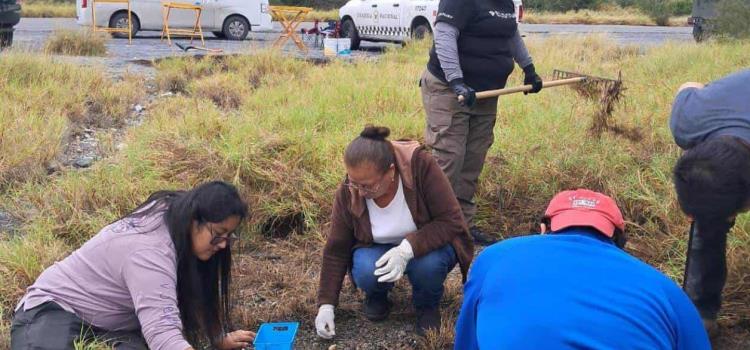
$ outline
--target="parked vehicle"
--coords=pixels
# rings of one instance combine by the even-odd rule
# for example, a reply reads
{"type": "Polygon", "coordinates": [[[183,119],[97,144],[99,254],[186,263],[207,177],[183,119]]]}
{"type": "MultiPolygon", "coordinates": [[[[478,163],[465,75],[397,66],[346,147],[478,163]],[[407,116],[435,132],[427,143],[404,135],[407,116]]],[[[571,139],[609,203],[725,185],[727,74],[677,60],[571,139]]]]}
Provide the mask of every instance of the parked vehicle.
{"type": "Polygon", "coordinates": [[[17,0],[0,0],[0,49],[11,46],[13,40],[14,26],[19,23],[20,19],[21,6],[17,2],[17,0]]]}
{"type": "Polygon", "coordinates": [[[709,36],[712,30],[712,25],[711,21],[715,18],[717,14],[716,10],[717,0],[694,0],[691,17],[688,18],[688,24],[693,25],[693,36],[696,42],[701,42],[709,36]]]}
{"type": "MultiPolygon", "coordinates": [[[[411,39],[420,39],[432,34],[439,4],[439,0],[349,0],[339,11],[339,18],[341,22],[341,37],[351,38],[351,49],[358,49],[361,40],[372,41],[401,42],[411,39]]],[[[520,22],[523,16],[523,9],[522,0],[513,0],[516,8],[516,19],[520,22]]]]}
{"type": "MultiPolygon", "coordinates": [[[[173,2],[181,2],[202,5],[201,24],[203,30],[212,32],[217,37],[232,40],[244,40],[251,30],[272,30],[272,20],[269,10],[268,0],[169,0],[173,2]]],[[[162,0],[131,0],[131,10],[133,19],[132,28],[133,37],[139,31],[162,31],[162,0]]],[[[104,3],[98,3],[96,10],[97,26],[127,28],[127,8],[126,4],[104,3]]],[[[192,28],[195,20],[195,12],[187,10],[172,10],[170,17],[170,27],[179,28],[192,28]]],[[[77,24],[82,25],[91,25],[91,0],[77,0],[77,24]]],[[[112,35],[121,36],[127,36],[119,33],[112,35]]]]}

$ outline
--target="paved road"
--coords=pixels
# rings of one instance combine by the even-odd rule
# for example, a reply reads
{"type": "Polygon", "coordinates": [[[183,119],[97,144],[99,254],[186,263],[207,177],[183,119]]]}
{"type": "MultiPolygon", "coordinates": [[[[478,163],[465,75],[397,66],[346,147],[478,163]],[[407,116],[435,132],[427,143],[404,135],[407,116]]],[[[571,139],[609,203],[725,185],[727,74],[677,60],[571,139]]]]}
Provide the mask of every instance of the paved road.
{"type": "Polygon", "coordinates": [[[683,42],[692,40],[692,27],[667,27],[645,26],[600,25],[586,25],[564,24],[555,25],[545,24],[521,24],[521,32],[529,36],[570,35],[593,34],[605,34],[624,45],[638,45],[645,46],[662,44],[669,41],[678,41],[683,42]]]}
{"type": "MultiPolygon", "coordinates": [[[[669,41],[692,41],[690,27],[662,27],[595,25],[566,25],[522,24],[520,29],[527,37],[563,35],[576,35],[596,33],[605,33],[622,45],[656,45],[669,41]]],[[[160,32],[140,32],[132,45],[127,45],[127,39],[113,39],[108,42],[108,58],[77,58],[83,62],[103,62],[109,70],[117,73],[127,69],[144,70],[133,63],[172,56],[198,54],[202,52],[183,53],[174,46],[170,47],[159,40],[160,32]]],[[[23,18],[16,28],[14,45],[24,50],[40,51],[47,37],[57,29],[80,29],[73,18],[23,18]]],[[[281,31],[281,25],[275,22],[273,31],[265,32],[254,32],[249,35],[249,39],[241,42],[216,39],[212,34],[206,34],[206,46],[212,48],[222,48],[226,53],[251,52],[271,45],[281,31]]],[[[390,44],[365,42],[362,46],[364,50],[354,52],[353,58],[374,56],[380,54],[390,44]]],[[[290,41],[284,49],[285,53],[304,57],[290,41]]],[[[312,48],[307,56],[314,59],[323,57],[322,48],[312,48]]],[[[313,23],[303,23],[300,28],[311,27],[313,23]]]]}

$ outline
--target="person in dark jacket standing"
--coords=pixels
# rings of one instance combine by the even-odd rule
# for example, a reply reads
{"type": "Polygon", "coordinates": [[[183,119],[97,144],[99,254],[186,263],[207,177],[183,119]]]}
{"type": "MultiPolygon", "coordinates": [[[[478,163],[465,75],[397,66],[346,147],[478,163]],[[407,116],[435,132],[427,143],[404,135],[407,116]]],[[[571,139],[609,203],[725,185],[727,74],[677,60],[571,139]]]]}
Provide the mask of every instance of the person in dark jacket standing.
{"type": "Polygon", "coordinates": [[[493,141],[493,132],[497,111],[497,98],[476,100],[476,92],[504,88],[508,77],[514,68],[514,59],[525,73],[524,84],[533,85],[532,94],[541,90],[542,83],[518,30],[514,2],[510,0],[440,0],[435,27],[435,38],[427,67],[420,81],[423,102],[427,117],[425,140],[448,178],[459,202],[466,222],[475,241],[482,244],[491,243],[494,239],[480,231],[473,223],[476,207],[473,199],[486,154],[493,141]],[[458,96],[463,98],[463,102],[458,102],[458,96]]]}
{"type": "Polygon", "coordinates": [[[674,100],[670,120],[670,127],[676,144],[685,151],[679,159],[674,169],[674,181],[680,208],[692,219],[683,287],[698,309],[710,335],[715,336],[718,330],[716,321],[721,305],[721,295],[727,278],[726,255],[727,237],[737,215],[750,209],[750,70],[746,69],[707,84],[688,82],[681,86],[674,100]]]}

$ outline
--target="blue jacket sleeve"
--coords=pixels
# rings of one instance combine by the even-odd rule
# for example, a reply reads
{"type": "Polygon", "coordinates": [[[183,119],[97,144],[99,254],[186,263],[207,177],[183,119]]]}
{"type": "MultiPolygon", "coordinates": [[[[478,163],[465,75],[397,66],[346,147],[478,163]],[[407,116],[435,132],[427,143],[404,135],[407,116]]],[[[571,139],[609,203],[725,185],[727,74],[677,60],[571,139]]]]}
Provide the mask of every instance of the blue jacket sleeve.
{"type": "Polygon", "coordinates": [[[474,350],[479,349],[477,337],[477,319],[478,307],[481,300],[483,283],[488,270],[491,266],[493,260],[490,256],[497,251],[498,245],[486,249],[477,257],[472,265],[467,282],[464,286],[464,293],[463,304],[458,317],[456,325],[454,347],[455,350],[474,350]]]}
{"type": "Polygon", "coordinates": [[[711,346],[700,316],[696,308],[683,291],[674,286],[671,299],[675,312],[675,319],[672,323],[676,325],[677,339],[676,350],[710,350],[711,346]]]}

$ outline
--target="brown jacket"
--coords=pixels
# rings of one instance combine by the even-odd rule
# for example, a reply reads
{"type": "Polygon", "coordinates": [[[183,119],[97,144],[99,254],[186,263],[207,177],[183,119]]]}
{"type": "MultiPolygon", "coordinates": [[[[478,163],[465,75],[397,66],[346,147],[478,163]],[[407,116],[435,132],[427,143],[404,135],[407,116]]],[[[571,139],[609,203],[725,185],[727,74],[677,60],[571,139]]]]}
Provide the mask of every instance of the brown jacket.
{"type": "MultiPolygon", "coordinates": [[[[415,259],[420,257],[447,244],[451,244],[455,250],[465,283],[469,267],[473,257],[473,245],[459,205],[448,180],[430,153],[414,141],[392,141],[396,155],[396,166],[403,182],[404,196],[418,230],[408,234],[406,238],[412,246],[415,259]]],[[[346,179],[339,187],[336,193],[331,218],[331,227],[323,253],[322,265],[318,295],[318,303],[337,305],[344,277],[351,265],[353,249],[370,246],[374,243],[365,200],[357,191],[349,188],[346,179]]]]}

